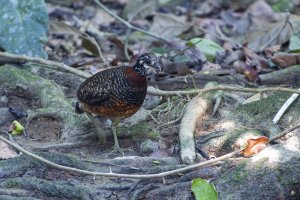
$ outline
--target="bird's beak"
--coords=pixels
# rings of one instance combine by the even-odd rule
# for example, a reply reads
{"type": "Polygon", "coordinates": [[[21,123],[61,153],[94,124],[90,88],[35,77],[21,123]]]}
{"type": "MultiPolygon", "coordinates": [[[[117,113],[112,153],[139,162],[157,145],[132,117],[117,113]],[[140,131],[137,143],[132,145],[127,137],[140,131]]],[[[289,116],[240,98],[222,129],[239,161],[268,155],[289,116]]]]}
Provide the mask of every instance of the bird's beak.
{"type": "Polygon", "coordinates": [[[162,64],[157,62],[155,62],[153,66],[154,70],[159,73],[160,72],[162,71],[162,64]]]}

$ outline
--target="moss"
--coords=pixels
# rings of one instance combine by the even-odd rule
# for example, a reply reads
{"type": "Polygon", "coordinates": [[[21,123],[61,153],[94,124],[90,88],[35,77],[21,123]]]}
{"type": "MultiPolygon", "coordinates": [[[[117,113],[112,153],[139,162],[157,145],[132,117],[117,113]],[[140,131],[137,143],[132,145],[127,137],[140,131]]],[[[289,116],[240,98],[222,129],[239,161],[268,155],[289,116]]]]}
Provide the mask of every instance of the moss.
{"type": "Polygon", "coordinates": [[[282,92],[277,92],[265,99],[258,101],[242,105],[235,109],[232,113],[233,118],[241,122],[243,122],[249,124],[256,124],[257,126],[257,122],[262,122],[266,120],[267,119],[271,119],[283,104],[290,96],[290,93],[282,92]]]}
{"type": "Polygon", "coordinates": [[[0,82],[7,82],[13,85],[10,86],[15,86],[19,83],[30,83],[33,81],[35,82],[41,79],[37,76],[35,76],[30,73],[26,71],[15,67],[11,65],[3,65],[1,66],[0,67],[0,82]]]}
{"type": "Polygon", "coordinates": [[[10,179],[3,184],[1,184],[2,187],[13,188],[18,188],[20,186],[19,182],[14,179],[10,179]]]}
{"type": "Polygon", "coordinates": [[[75,185],[66,184],[66,182],[62,181],[55,181],[55,184],[51,181],[40,179],[33,177],[24,177],[20,178],[17,178],[5,180],[1,183],[2,187],[11,188],[15,188],[28,189],[41,192],[48,196],[63,196],[67,198],[78,199],[89,199],[89,190],[87,187],[79,186],[80,185],[74,186],[75,185]]]}
{"type": "Polygon", "coordinates": [[[245,161],[243,162],[235,168],[234,172],[228,174],[227,177],[230,180],[234,181],[238,184],[242,182],[247,181],[247,178],[249,174],[246,168],[248,161],[245,161]]]}
{"type": "Polygon", "coordinates": [[[40,98],[41,103],[43,107],[61,107],[68,106],[68,104],[65,100],[64,94],[59,85],[52,81],[44,79],[29,72],[13,66],[11,65],[4,65],[0,67],[0,83],[7,83],[10,88],[13,89],[19,86],[30,91],[40,98]]]}

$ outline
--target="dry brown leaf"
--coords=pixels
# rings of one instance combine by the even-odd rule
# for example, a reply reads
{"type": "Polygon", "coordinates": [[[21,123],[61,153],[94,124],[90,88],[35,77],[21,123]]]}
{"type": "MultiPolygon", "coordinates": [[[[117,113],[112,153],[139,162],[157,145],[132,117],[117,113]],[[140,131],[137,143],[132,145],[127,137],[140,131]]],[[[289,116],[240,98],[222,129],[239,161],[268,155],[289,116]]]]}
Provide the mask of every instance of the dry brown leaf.
{"type": "Polygon", "coordinates": [[[258,153],[261,151],[266,148],[266,146],[269,141],[269,139],[267,137],[263,136],[260,137],[255,139],[251,139],[247,140],[247,145],[245,149],[242,152],[245,157],[249,157],[258,153]]]}
{"type": "Polygon", "coordinates": [[[264,68],[268,68],[270,67],[269,65],[269,61],[263,57],[261,56],[260,56],[250,49],[246,47],[243,47],[243,49],[244,55],[245,55],[248,62],[251,66],[257,66],[259,70],[260,71],[261,71],[260,67],[264,68]]]}
{"type": "Polygon", "coordinates": [[[278,66],[280,68],[285,68],[291,66],[300,64],[300,54],[295,54],[297,53],[292,54],[283,53],[279,54],[278,54],[272,57],[271,58],[272,62],[278,66]]]}
{"type": "Polygon", "coordinates": [[[10,145],[8,145],[2,141],[0,141],[0,159],[4,159],[13,158],[19,155],[17,154],[19,153],[17,153],[8,146],[10,145]]]}

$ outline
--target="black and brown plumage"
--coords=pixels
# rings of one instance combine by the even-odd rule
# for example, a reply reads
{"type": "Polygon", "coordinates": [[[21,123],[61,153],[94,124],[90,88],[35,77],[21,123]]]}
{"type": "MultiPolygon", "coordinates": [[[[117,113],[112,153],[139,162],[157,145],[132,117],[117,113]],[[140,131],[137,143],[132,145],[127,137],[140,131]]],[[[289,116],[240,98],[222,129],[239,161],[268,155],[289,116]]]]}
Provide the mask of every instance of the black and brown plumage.
{"type": "Polygon", "coordinates": [[[155,55],[156,54],[148,53],[140,55],[134,66],[124,66],[105,70],[97,73],[86,80],[82,83],[77,92],[78,102],[76,106],[76,112],[79,113],[85,112],[89,114],[93,114],[108,118],[112,120],[112,130],[114,138],[114,150],[122,153],[122,149],[120,148],[117,136],[116,129],[117,124],[122,120],[129,117],[138,111],[142,105],[146,95],[147,89],[147,82],[146,75],[150,68],[160,72],[161,68],[158,59],[155,55]]]}

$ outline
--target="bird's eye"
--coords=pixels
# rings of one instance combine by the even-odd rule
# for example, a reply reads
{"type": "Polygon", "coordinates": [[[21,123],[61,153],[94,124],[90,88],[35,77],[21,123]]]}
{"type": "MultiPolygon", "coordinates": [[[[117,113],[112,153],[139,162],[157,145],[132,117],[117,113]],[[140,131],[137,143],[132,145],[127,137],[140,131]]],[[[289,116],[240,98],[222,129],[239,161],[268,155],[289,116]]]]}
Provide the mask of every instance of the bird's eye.
{"type": "Polygon", "coordinates": [[[151,60],[148,60],[148,59],[144,62],[147,64],[151,64],[151,60]]]}

